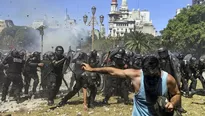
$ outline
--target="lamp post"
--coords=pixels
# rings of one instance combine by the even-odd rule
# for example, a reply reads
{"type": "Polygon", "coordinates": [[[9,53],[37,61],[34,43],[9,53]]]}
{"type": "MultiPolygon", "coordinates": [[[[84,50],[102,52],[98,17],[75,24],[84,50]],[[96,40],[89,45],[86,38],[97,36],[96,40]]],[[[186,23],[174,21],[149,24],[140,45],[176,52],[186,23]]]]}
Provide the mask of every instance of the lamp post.
{"type": "Polygon", "coordinates": [[[82,49],[82,44],[83,38],[81,38],[80,43],[80,49],[82,49]]]}
{"type": "Polygon", "coordinates": [[[36,29],[40,32],[41,38],[41,59],[43,55],[43,43],[44,29],[47,28],[43,25],[39,27],[36,29]]]}
{"type": "MultiPolygon", "coordinates": [[[[92,46],[91,48],[93,51],[94,47],[94,38],[95,36],[94,29],[96,18],[95,19],[96,8],[94,5],[91,9],[92,13],[91,22],[90,20],[88,24],[89,26],[92,25],[92,46]]],[[[86,16],[85,14],[83,17],[84,24],[86,25],[88,18],[87,14],[86,16]]],[[[100,22],[101,26],[104,20],[104,16],[102,14],[100,17],[100,22]]]]}

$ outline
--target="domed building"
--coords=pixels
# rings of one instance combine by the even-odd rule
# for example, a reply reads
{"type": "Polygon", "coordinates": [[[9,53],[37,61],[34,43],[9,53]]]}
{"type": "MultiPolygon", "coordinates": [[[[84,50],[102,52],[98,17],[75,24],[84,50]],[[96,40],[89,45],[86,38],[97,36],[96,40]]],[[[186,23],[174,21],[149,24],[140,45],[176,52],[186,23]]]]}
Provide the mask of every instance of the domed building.
{"type": "Polygon", "coordinates": [[[126,33],[129,33],[133,31],[140,31],[144,33],[152,34],[153,36],[157,36],[157,33],[154,26],[153,25],[151,20],[150,19],[150,12],[147,10],[136,10],[134,9],[131,11],[128,9],[127,0],[122,0],[122,2],[120,7],[118,10],[118,4],[117,0],[112,0],[111,5],[111,10],[109,14],[109,24],[110,36],[113,37],[122,36],[126,33]]]}

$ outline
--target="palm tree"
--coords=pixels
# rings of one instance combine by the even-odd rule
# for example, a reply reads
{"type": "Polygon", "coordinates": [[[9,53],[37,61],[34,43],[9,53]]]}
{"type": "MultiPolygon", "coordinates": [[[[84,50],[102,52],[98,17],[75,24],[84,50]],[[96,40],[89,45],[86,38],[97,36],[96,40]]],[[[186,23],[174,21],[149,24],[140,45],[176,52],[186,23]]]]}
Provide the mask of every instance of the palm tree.
{"type": "Polygon", "coordinates": [[[125,39],[126,37],[125,47],[130,50],[135,51],[139,53],[143,53],[152,47],[148,44],[150,44],[150,36],[146,36],[148,35],[141,32],[135,31],[130,33],[129,33],[124,36],[126,36],[125,39]]]}

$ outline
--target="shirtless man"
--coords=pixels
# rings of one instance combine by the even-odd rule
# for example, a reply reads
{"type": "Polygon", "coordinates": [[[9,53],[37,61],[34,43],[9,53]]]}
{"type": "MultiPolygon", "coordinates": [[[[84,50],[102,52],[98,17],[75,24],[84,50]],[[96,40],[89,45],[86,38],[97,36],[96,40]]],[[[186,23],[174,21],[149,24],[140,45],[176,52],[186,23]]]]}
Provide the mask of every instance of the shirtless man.
{"type": "Polygon", "coordinates": [[[84,70],[92,72],[96,72],[100,73],[109,74],[113,76],[124,78],[131,78],[134,88],[135,88],[134,103],[133,109],[132,116],[154,116],[156,115],[156,111],[154,109],[154,105],[156,102],[159,96],[165,96],[169,93],[170,96],[171,94],[171,97],[164,107],[165,108],[167,112],[173,112],[175,106],[179,103],[180,99],[180,93],[175,80],[173,76],[172,76],[166,72],[161,70],[160,67],[159,60],[154,56],[148,56],[143,60],[142,65],[142,70],[130,69],[126,69],[124,70],[111,67],[93,68],[89,66],[90,65],[84,63],[82,67],[84,70]]]}

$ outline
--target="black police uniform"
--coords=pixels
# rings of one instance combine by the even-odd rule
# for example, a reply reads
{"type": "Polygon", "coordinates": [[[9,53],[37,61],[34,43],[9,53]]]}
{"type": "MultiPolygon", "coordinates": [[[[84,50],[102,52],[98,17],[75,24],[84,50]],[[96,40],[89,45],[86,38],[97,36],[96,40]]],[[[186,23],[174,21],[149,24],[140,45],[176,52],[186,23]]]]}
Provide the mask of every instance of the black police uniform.
{"type": "Polygon", "coordinates": [[[12,85],[15,89],[15,91],[14,92],[16,101],[19,102],[20,98],[20,92],[23,86],[22,78],[21,74],[23,69],[23,66],[25,62],[22,58],[20,58],[19,52],[15,50],[14,49],[11,53],[11,55],[5,58],[5,60],[3,62],[4,65],[8,64],[9,67],[6,72],[7,73],[7,77],[5,79],[3,86],[2,96],[1,100],[4,101],[6,100],[6,96],[8,93],[8,89],[12,81],[13,85],[12,85]]]}
{"type": "Polygon", "coordinates": [[[199,75],[199,80],[201,81],[203,89],[205,90],[205,80],[203,76],[203,74],[205,67],[204,59],[200,58],[199,61],[198,67],[199,75]]]}
{"type": "Polygon", "coordinates": [[[56,74],[54,72],[54,67],[52,61],[52,60],[54,57],[54,53],[52,52],[46,52],[43,56],[43,58],[41,62],[42,63],[44,64],[42,68],[41,66],[41,82],[40,86],[42,87],[43,91],[42,90],[43,97],[48,98],[48,101],[53,101],[53,95],[52,97],[54,90],[55,92],[56,80],[56,74]]]}
{"type": "MultiPolygon", "coordinates": [[[[97,93],[97,87],[99,87],[101,82],[101,78],[99,74],[98,73],[90,72],[84,72],[82,75],[82,77],[86,79],[87,81],[87,87],[90,91],[90,96],[88,98],[88,107],[94,107],[94,103],[95,97],[97,93]]],[[[98,67],[99,59],[98,55],[97,57],[97,52],[98,51],[94,50],[93,51],[92,50],[88,56],[88,65],[89,63],[91,67],[98,67]]],[[[86,88],[86,85],[85,86],[86,88]]]]}
{"type": "Polygon", "coordinates": [[[5,67],[2,62],[2,58],[0,56],[0,93],[2,90],[2,88],[5,77],[4,69],[5,67]]]}
{"type": "Polygon", "coordinates": [[[191,62],[190,66],[191,64],[190,68],[192,72],[193,80],[195,80],[191,82],[190,89],[191,91],[191,89],[196,90],[197,81],[197,77],[199,79],[202,85],[203,89],[205,89],[205,80],[202,75],[203,71],[203,65],[201,65],[199,61],[195,60],[197,59],[193,57],[191,58],[191,62]]]}
{"type": "MultiPolygon", "coordinates": [[[[108,78],[110,77],[106,78],[106,82],[104,94],[105,94],[105,97],[103,101],[104,104],[108,104],[108,101],[109,99],[115,92],[124,99],[124,103],[127,104],[129,103],[129,99],[128,97],[129,91],[128,93],[129,89],[129,83],[128,85],[129,80],[128,79],[118,78],[108,78]]],[[[125,54],[125,50],[123,48],[119,48],[117,49],[112,52],[111,51],[110,58],[109,56],[110,62],[108,64],[109,66],[118,68],[123,69],[124,69],[124,67],[126,63],[125,54]]]]}
{"type": "Polygon", "coordinates": [[[63,65],[66,59],[63,54],[64,54],[64,50],[62,46],[57,46],[55,50],[55,53],[53,59],[52,57],[52,61],[54,68],[55,78],[54,78],[51,80],[50,80],[53,85],[54,89],[52,91],[48,101],[48,105],[53,105],[54,103],[54,99],[59,91],[60,87],[62,83],[63,75],[64,77],[63,70],[63,65]],[[53,83],[54,82],[56,83],[53,83]]]}
{"type": "Polygon", "coordinates": [[[72,98],[75,94],[79,92],[79,91],[82,87],[86,88],[87,87],[87,83],[85,82],[87,82],[86,78],[83,78],[85,77],[81,75],[85,72],[84,71],[82,68],[82,63],[87,62],[87,56],[86,54],[82,52],[78,52],[74,57],[72,61],[72,63],[76,63],[74,64],[74,68],[73,72],[76,80],[76,82],[72,90],[73,91],[71,91],[63,97],[61,101],[59,102],[58,107],[60,107],[66,104],[67,101],[72,98]]]}
{"type": "MultiPolygon", "coordinates": [[[[180,88],[181,82],[181,78],[180,67],[179,69],[180,65],[179,62],[178,64],[175,58],[173,58],[173,56],[169,54],[168,50],[165,48],[160,48],[159,50],[158,48],[158,52],[160,63],[160,65],[161,69],[165,71],[174,77],[177,83],[179,90],[180,88]]],[[[182,108],[181,100],[180,99],[180,104],[178,106],[178,110],[183,113],[187,112],[182,108]]]]}
{"type": "Polygon", "coordinates": [[[189,92],[188,82],[192,75],[189,65],[190,64],[186,61],[182,60],[180,60],[180,70],[182,77],[181,81],[182,83],[181,89],[184,93],[184,96],[188,96],[189,92]]]}
{"type": "Polygon", "coordinates": [[[99,74],[92,72],[84,72],[81,76],[84,81],[83,80],[83,85],[82,87],[86,89],[89,89],[90,90],[90,94],[88,98],[88,106],[89,108],[93,108],[94,106],[94,102],[97,92],[97,87],[101,86],[100,85],[100,78],[99,74]]]}
{"type": "Polygon", "coordinates": [[[31,79],[35,80],[34,81],[33,83],[32,94],[35,94],[36,93],[36,89],[38,85],[39,81],[39,76],[38,78],[37,71],[38,63],[40,63],[40,53],[38,52],[34,52],[27,60],[25,66],[23,74],[24,74],[25,92],[24,90],[25,95],[26,94],[28,94],[30,83],[31,79]]]}

